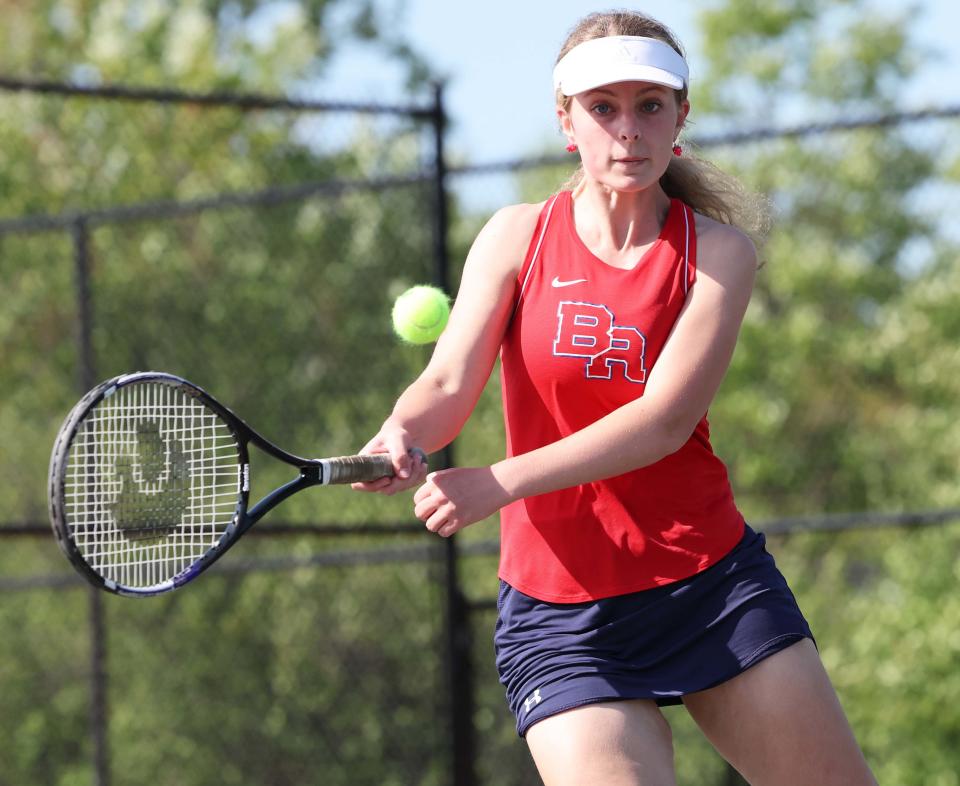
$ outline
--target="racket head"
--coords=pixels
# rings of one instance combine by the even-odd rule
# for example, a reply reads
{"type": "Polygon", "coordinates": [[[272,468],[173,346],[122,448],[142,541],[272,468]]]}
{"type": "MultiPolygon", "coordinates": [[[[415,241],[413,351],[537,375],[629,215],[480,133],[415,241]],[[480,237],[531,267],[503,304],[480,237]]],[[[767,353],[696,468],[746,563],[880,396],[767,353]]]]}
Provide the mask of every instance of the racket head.
{"type": "Polygon", "coordinates": [[[180,587],[208,566],[235,540],[249,503],[249,462],[244,424],[200,388],[175,375],[159,372],[138,372],[108,379],[87,393],[68,414],[53,446],[49,477],[49,501],[51,524],[60,548],[78,572],[94,586],[122,595],[151,596],[180,587]]]}

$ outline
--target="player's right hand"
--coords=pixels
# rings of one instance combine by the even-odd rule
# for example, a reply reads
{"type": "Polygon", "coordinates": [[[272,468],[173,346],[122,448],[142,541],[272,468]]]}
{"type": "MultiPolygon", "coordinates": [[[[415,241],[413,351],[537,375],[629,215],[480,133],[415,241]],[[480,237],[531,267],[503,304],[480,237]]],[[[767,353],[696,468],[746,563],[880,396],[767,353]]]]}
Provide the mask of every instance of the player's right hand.
{"type": "Polygon", "coordinates": [[[394,476],[382,478],[372,481],[350,484],[354,490],[374,492],[390,495],[422,484],[428,471],[427,457],[421,450],[410,445],[410,435],[404,430],[385,427],[361,449],[360,454],[369,454],[386,453],[390,455],[394,468],[394,476]]]}

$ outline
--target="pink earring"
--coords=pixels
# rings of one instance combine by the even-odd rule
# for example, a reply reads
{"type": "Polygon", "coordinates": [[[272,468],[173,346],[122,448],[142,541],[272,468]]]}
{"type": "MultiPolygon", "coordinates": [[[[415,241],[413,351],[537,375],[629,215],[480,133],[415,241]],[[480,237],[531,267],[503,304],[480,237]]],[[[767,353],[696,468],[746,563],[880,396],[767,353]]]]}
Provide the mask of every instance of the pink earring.
{"type": "Polygon", "coordinates": [[[575,153],[578,149],[577,145],[575,143],[571,143],[566,146],[566,151],[570,153],[575,153]]]}
{"type": "Polygon", "coordinates": [[[673,146],[673,154],[678,157],[682,155],[682,147],[678,144],[673,146]]]}

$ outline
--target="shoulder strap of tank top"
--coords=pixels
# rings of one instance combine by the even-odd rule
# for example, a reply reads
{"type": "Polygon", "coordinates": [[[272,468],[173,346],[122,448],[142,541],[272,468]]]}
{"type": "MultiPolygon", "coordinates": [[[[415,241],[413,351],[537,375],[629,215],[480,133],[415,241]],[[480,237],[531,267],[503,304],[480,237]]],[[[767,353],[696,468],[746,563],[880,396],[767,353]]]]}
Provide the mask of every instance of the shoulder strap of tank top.
{"type": "Polygon", "coordinates": [[[527,255],[529,258],[526,265],[526,269],[521,271],[523,278],[514,306],[513,313],[518,309],[531,274],[537,262],[554,207],[563,192],[559,192],[551,198],[545,206],[539,234],[535,233],[531,240],[527,255]],[[529,248],[534,249],[531,254],[529,248]]]}
{"type": "Polygon", "coordinates": [[[684,251],[683,256],[684,272],[684,294],[687,294],[696,277],[696,238],[695,217],[691,208],[681,201],[684,223],[684,251]]]}

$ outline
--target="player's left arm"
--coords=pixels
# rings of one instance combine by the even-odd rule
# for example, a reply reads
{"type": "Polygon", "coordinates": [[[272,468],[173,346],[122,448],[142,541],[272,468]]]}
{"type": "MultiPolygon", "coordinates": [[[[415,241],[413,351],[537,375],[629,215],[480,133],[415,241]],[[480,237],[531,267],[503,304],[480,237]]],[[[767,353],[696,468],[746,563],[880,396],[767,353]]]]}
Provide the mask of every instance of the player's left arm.
{"type": "Polygon", "coordinates": [[[531,452],[503,460],[490,467],[449,470],[431,474],[415,496],[415,512],[434,531],[446,536],[469,524],[486,517],[511,501],[610,477],[652,464],[683,446],[709,407],[729,366],[752,291],[757,268],[757,253],[751,240],[739,230],[698,216],[698,267],[696,280],[648,379],[643,396],[619,408],[580,431],[531,452]]]}

